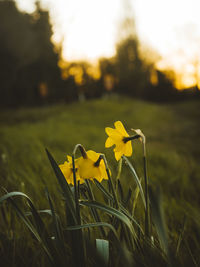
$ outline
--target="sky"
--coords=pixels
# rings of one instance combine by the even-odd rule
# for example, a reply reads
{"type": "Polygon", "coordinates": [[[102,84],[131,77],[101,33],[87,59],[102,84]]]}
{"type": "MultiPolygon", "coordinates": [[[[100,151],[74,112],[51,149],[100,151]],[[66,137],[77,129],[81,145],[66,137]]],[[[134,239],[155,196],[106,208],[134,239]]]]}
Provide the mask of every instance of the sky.
{"type": "MultiPolygon", "coordinates": [[[[172,69],[176,72],[179,85],[190,86],[194,83],[194,74],[200,61],[200,49],[197,48],[200,44],[200,21],[199,16],[200,4],[200,0],[102,0],[41,0],[42,7],[49,9],[54,33],[53,40],[58,43],[62,41],[63,47],[63,58],[68,61],[85,59],[94,62],[101,57],[110,57],[114,55],[116,42],[119,41],[119,27],[125,15],[135,16],[136,28],[141,43],[147,46],[160,55],[160,59],[156,65],[161,69],[172,69]]],[[[28,12],[33,12],[34,8],[34,0],[16,0],[19,8],[28,12]]]]}

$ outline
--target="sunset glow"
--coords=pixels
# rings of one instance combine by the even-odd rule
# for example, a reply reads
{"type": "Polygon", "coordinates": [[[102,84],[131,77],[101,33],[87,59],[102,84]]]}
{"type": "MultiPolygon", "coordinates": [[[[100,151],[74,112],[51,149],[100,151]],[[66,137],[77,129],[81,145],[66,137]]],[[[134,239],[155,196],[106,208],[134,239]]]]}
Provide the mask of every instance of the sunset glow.
{"type": "MultiPolygon", "coordinates": [[[[132,13],[135,18],[137,31],[142,44],[149,46],[161,56],[161,60],[156,65],[161,69],[172,69],[176,72],[177,78],[177,87],[180,88],[194,85],[199,71],[200,53],[198,47],[200,43],[200,23],[199,16],[200,4],[199,0],[170,0],[166,1],[152,0],[129,0],[132,9],[132,13]]],[[[63,58],[68,61],[77,60],[87,60],[94,63],[101,57],[112,57],[115,53],[115,45],[118,40],[119,26],[126,14],[125,1],[115,0],[103,0],[99,1],[89,0],[59,0],[55,1],[51,0],[41,0],[42,7],[49,9],[54,32],[53,39],[56,44],[62,42],[63,52],[63,58]]],[[[33,12],[34,8],[34,0],[17,0],[19,8],[28,12],[33,12]]]]}

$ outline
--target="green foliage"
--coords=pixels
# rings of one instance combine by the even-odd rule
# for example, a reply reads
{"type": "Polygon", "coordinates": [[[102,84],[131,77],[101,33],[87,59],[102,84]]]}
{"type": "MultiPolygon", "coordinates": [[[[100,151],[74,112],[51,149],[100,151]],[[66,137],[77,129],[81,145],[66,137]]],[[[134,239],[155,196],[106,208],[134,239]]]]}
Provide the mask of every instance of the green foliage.
{"type": "MultiPolygon", "coordinates": [[[[61,266],[72,265],[75,260],[73,252],[81,253],[76,246],[78,237],[77,230],[82,232],[85,243],[86,266],[91,266],[95,261],[104,264],[94,245],[96,239],[109,240],[109,265],[114,266],[139,266],[166,266],[168,262],[166,255],[162,248],[166,246],[165,240],[167,236],[170,259],[175,266],[186,266],[199,263],[198,251],[199,247],[199,214],[198,210],[199,200],[199,149],[197,145],[199,141],[199,128],[198,123],[199,115],[198,102],[183,103],[176,105],[158,105],[136,101],[132,101],[121,98],[119,102],[114,100],[104,101],[92,101],[87,103],[64,106],[54,106],[43,109],[38,108],[30,110],[22,109],[15,112],[8,111],[0,115],[1,126],[0,131],[1,140],[0,147],[0,170],[1,184],[9,191],[23,191],[34,200],[27,205],[26,201],[19,201],[20,196],[13,194],[7,195],[8,203],[4,201],[0,208],[1,224],[1,237],[0,246],[8,257],[2,257],[3,262],[13,259],[18,267],[31,261],[34,266],[48,266],[50,262],[57,263],[61,266]],[[55,161],[49,153],[49,158],[57,177],[57,184],[44,150],[44,146],[52,151],[57,162],[63,162],[63,158],[72,151],[75,144],[80,142],[86,146],[87,150],[92,148],[99,152],[105,152],[102,145],[105,141],[104,127],[110,125],[118,119],[126,123],[127,129],[134,128],[141,128],[147,137],[148,171],[149,179],[154,192],[154,184],[160,184],[163,192],[163,201],[161,205],[157,194],[150,195],[152,216],[151,229],[152,241],[144,236],[144,206],[141,198],[136,198],[140,191],[131,175],[129,165],[122,164],[121,175],[117,170],[117,165],[112,151],[106,151],[108,163],[111,168],[115,191],[120,206],[117,210],[113,192],[105,181],[100,184],[96,180],[89,190],[87,185],[79,187],[81,198],[80,204],[81,220],[81,225],[76,222],[77,217],[74,193],[63,178],[55,161]],[[28,235],[22,224],[21,219],[27,226],[35,237],[28,235]],[[186,223],[181,222],[186,213],[186,223]],[[10,207],[14,207],[18,217],[14,213],[10,207]],[[45,187],[49,187],[45,198],[45,187]],[[165,209],[165,220],[161,217],[165,209]]],[[[141,145],[138,141],[134,141],[134,154],[130,161],[143,188],[144,178],[141,145]]]]}

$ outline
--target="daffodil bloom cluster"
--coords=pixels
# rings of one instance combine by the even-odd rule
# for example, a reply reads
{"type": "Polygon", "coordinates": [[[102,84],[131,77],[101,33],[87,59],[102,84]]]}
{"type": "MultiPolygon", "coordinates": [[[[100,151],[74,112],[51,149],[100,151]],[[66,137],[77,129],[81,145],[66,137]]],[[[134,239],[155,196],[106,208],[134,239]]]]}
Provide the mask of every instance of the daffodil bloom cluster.
{"type": "Polygon", "coordinates": [[[121,121],[117,121],[114,123],[115,129],[108,127],[105,128],[106,134],[107,132],[108,137],[106,141],[105,146],[107,148],[112,146],[115,145],[114,151],[115,157],[117,161],[124,155],[127,156],[131,156],[132,154],[132,145],[130,141],[132,139],[126,131],[121,121]]]}
{"type": "MultiPolygon", "coordinates": [[[[107,164],[104,156],[94,151],[90,150],[86,152],[83,146],[78,144],[76,147],[79,147],[82,155],[83,156],[75,160],[75,164],[76,180],[82,184],[86,178],[91,180],[96,179],[100,182],[104,179],[109,179],[106,169],[105,163],[107,164]]],[[[145,137],[140,129],[132,130],[136,132],[136,135],[130,137],[125,129],[121,121],[116,121],[114,124],[115,128],[106,127],[105,130],[108,136],[108,137],[105,143],[105,147],[107,148],[115,145],[114,150],[115,157],[117,161],[123,156],[132,156],[132,147],[131,140],[139,138],[145,145],[145,137]]],[[[60,165],[59,166],[64,176],[69,184],[74,184],[74,179],[73,170],[72,157],[67,156],[67,161],[60,165]]],[[[109,172],[110,175],[110,169],[109,172]]]]}
{"type": "MultiPolygon", "coordinates": [[[[74,184],[73,173],[72,157],[71,156],[67,156],[67,161],[66,161],[62,164],[59,165],[60,168],[65,178],[69,184],[74,184]]],[[[79,183],[84,183],[84,179],[81,178],[79,172],[78,168],[76,167],[75,172],[76,170],[76,180],[79,181],[81,182],[79,183]]],[[[75,166],[76,166],[77,160],[75,160],[75,166]]]]}
{"type": "MultiPolygon", "coordinates": [[[[75,160],[76,180],[81,182],[79,183],[84,183],[84,180],[87,179],[93,180],[94,178],[98,180],[100,182],[104,179],[108,179],[108,177],[104,163],[100,156],[101,154],[94,152],[96,151],[89,150],[88,152],[87,150],[85,157],[81,157],[75,160]]],[[[70,156],[66,156],[68,161],[63,162],[65,163],[60,165],[59,166],[64,176],[68,183],[73,185],[74,184],[73,173],[72,159],[70,156]]]]}

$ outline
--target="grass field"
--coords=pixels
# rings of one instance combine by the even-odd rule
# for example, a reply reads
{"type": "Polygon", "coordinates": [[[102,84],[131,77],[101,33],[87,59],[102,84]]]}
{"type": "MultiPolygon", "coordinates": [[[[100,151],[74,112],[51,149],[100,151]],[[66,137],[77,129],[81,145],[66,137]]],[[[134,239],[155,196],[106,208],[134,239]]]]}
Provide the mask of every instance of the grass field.
{"type": "MultiPolygon", "coordinates": [[[[64,162],[67,154],[71,154],[75,145],[81,143],[87,150],[91,149],[106,154],[114,177],[116,173],[117,166],[112,149],[105,149],[106,134],[104,130],[106,126],[113,127],[113,123],[119,119],[123,122],[127,130],[140,128],[147,137],[148,170],[149,180],[154,185],[160,185],[162,189],[167,223],[171,246],[175,247],[183,227],[183,221],[186,220],[184,235],[185,242],[181,244],[180,250],[183,256],[184,264],[196,265],[200,264],[199,254],[200,250],[200,214],[199,210],[200,196],[200,101],[168,104],[157,104],[121,98],[108,100],[94,100],[83,103],[64,104],[55,106],[7,111],[1,111],[0,118],[0,176],[1,186],[10,191],[21,191],[29,195],[39,209],[45,209],[48,204],[44,194],[44,188],[47,186],[58,209],[62,212],[57,200],[60,196],[56,180],[45,152],[45,147],[49,150],[59,164],[64,162]],[[192,254],[189,258],[184,258],[185,254],[192,254]]],[[[30,237],[22,225],[14,226],[10,215],[5,219],[2,214],[0,222],[1,226],[0,234],[2,238],[1,245],[1,253],[17,253],[25,247],[24,253],[31,254],[31,247],[38,248],[34,241],[30,241],[30,237]],[[18,236],[19,231],[24,234],[23,241],[29,240],[29,249],[22,244],[15,250],[10,243],[11,235],[18,236]],[[10,250],[5,248],[6,242],[10,245],[10,250]],[[17,226],[18,231],[14,232],[17,226]]],[[[133,145],[133,155],[131,159],[139,175],[143,176],[141,159],[142,151],[140,142],[135,141],[133,145]]],[[[129,173],[125,166],[122,171],[121,183],[125,185],[132,182],[129,173]]],[[[29,264],[34,259],[30,257],[29,264]]],[[[13,213],[9,209],[9,214],[13,213]]]]}

